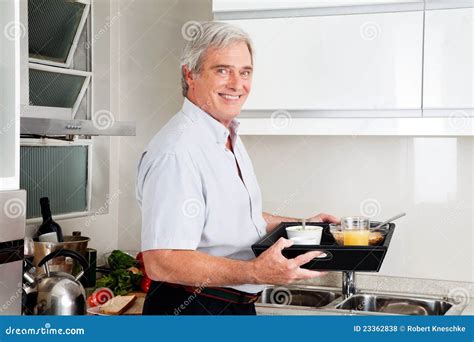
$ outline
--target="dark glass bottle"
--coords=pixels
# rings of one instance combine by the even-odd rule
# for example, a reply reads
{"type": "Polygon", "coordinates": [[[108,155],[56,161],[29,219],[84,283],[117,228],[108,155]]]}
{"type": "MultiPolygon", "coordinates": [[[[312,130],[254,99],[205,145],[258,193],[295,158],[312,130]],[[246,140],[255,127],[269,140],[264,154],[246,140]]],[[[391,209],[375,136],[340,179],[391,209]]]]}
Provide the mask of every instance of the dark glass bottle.
{"type": "Polygon", "coordinates": [[[38,229],[37,234],[37,238],[42,235],[54,232],[57,234],[57,242],[63,242],[64,240],[62,230],[59,224],[55,222],[52,218],[50,207],[49,199],[48,197],[44,197],[40,199],[41,211],[43,219],[43,222],[38,229]]]}

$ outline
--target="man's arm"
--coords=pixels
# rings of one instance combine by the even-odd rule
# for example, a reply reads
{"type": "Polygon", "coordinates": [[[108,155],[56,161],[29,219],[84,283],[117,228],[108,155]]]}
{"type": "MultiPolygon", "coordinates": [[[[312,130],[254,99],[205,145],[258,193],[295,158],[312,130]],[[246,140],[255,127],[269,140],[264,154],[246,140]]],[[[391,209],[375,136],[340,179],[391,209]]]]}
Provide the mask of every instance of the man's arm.
{"type": "MultiPolygon", "coordinates": [[[[278,226],[282,222],[300,222],[303,220],[301,219],[289,217],[285,217],[263,212],[262,215],[264,219],[267,223],[267,227],[266,228],[267,232],[270,232],[278,226]]],[[[323,222],[336,223],[340,223],[339,219],[331,215],[323,213],[319,214],[311,217],[305,220],[308,222],[323,222]]]]}
{"type": "Polygon", "coordinates": [[[299,280],[314,278],[325,273],[299,268],[321,254],[317,251],[308,252],[292,259],[286,259],[282,254],[283,249],[292,245],[292,241],[281,238],[271,247],[255,259],[245,261],[213,256],[194,250],[151,250],[143,252],[143,256],[146,273],[152,280],[194,286],[219,286],[245,284],[287,284],[299,280]]]}

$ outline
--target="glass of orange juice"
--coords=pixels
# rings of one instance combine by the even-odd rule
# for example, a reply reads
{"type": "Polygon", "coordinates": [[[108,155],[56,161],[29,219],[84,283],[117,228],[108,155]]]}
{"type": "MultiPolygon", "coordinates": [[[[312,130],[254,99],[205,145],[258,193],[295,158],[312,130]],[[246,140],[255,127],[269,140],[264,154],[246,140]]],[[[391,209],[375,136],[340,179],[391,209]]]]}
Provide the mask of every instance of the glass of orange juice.
{"type": "Polygon", "coordinates": [[[368,246],[369,244],[370,222],[369,218],[360,216],[352,216],[350,217],[345,217],[341,218],[341,227],[343,235],[344,246],[368,246]]]}

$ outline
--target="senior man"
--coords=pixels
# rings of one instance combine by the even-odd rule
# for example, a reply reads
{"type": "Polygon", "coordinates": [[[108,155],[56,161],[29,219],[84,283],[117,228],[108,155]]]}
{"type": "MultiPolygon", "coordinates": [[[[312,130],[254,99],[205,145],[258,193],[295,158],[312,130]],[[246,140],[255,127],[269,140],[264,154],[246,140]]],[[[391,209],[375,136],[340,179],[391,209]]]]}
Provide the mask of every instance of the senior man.
{"type": "MultiPolygon", "coordinates": [[[[143,314],[255,315],[254,303],[265,284],[287,284],[294,281],[316,277],[322,273],[299,267],[318,256],[319,252],[310,252],[293,259],[286,259],[280,251],[292,245],[291,241],[283,238],[256,259],[250,246],[283,221],[299,221],[295,218],[277,216],[262,212],[261,194],[251,161],[237,132],[239,123],[235,120],[251,89],[253,66],[253,50],[250,38],[244,31],[231,25],[217,22],[204,22],[194,39],[185,46],[181,61],[184,102],[182,109],[160,130],[148,145],[140,160],[137,181],[137,197],[142,209],[142,249],[146,273],[153,281],[145,301],[143,314]]],[[[314,221],[336,222],[335,217],[325,214],[319,214],[307,220],[314,221]]]]}

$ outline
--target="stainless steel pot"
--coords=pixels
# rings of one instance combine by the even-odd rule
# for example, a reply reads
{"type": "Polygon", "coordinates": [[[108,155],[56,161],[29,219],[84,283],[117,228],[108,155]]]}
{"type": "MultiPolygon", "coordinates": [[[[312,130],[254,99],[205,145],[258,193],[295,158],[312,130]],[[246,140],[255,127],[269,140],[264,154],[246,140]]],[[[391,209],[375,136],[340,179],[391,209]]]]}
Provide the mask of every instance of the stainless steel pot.
{"type": "Polygon", "coordinates": [[[79,280],[88,266],[85,258],[77,252],[70,250],[65,249],[55,251],[47,255],[39,262],[38,267],[44,267],[44,273],[34,278],[30,274],[26,273],[24,275],[25,280],[30,283],[25,291],[27,294],[25,306],[28,313],[35,315],[84,315],[86,312],[86,295],[83,287],[79,280]],[[48,264],[48,261],[58,257],[69,257],[77,261],[82,269],[76,276],[63,272],[50,272],[48,264]]]}
{"type": "MultiPolygon", "coordinates": [[[[44,273],[43,268],[39,266],[40,261],[44,259],[44,257],[52,253],[52,252],[65,249],[75,251],[84,257],[85,257],[88,243],[90,238],[82,236],[64,236],[64,242],[40,242],[34,241],[34,256],[33,263],[36,267],[36,276],[44,273]]],[[[59,256],[54,258],[54,260],[49,261],[48,264],[50,271],[72,273],[76,268],[77,270],[78,263],[72,259],[64,256],[59,256]]]]}

